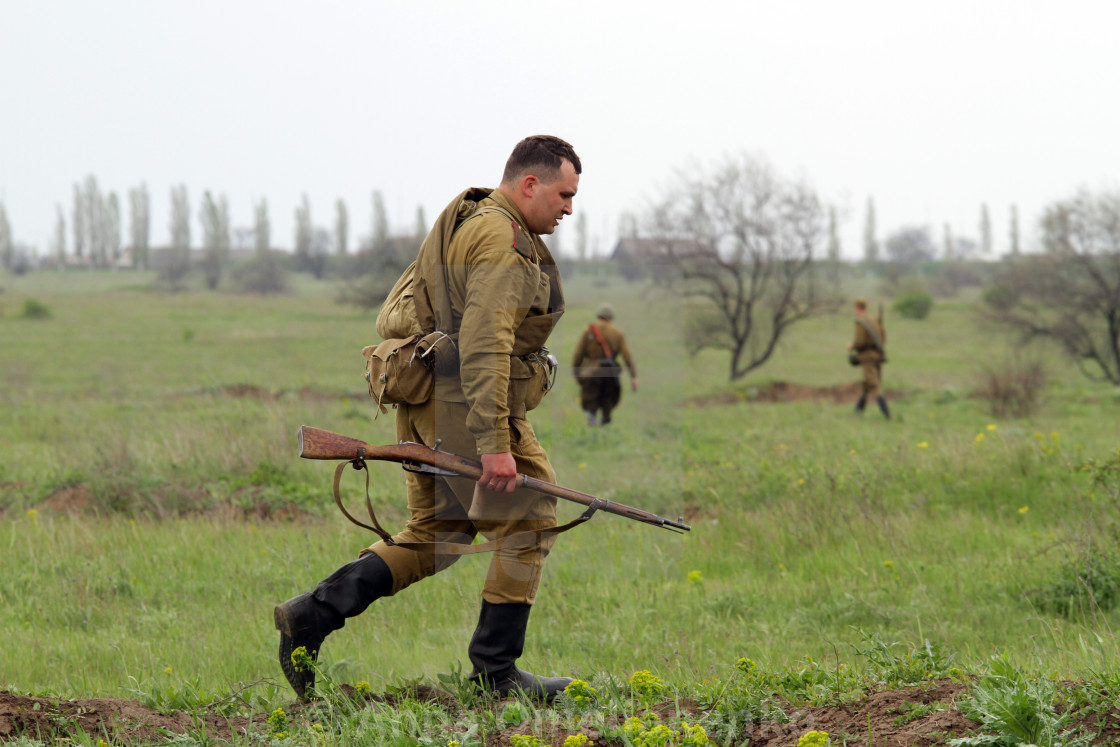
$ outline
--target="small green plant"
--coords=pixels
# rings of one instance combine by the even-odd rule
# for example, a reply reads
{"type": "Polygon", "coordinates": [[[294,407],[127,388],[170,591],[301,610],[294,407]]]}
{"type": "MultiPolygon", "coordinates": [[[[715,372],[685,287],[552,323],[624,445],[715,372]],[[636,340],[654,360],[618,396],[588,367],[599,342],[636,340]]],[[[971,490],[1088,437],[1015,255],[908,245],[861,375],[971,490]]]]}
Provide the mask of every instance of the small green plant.
{"type": "Polygon", "coordinates": [[[710,743],[706,730],[698,724],[691,725],[683,720],[678,727],[674,728],[660,722],[655,714],[648,713],[641,717],[632,717],[623,724],[622,733],[629,743],[635,747],[701,747],[710,743]]]}
{"type": "Polygon", "coordinates": [[[539,737],[531,735],[515,735],[510,738],[510,745],[513,747],[547,747],[546,743],[542,741],[539,737]]]}
{"type": "Polygon", "coordinates": [[[891,721],[894,726],[901,726],[923,718],[935,712],[946,710],[945,705],[939,701],[929,703],[921,703],[905,702],[897,709],[892,711],[901,714],[891,721]]]}
{"type": "Polygon", "coordinates": [[[286,712],[281,708],[276,708],[269,716],[267,720],[271,734],[278,739],[283,739],[288,726],[288,718],[286,712]]]}
{"type": "Polygon", "coordinates": [[[816,730],[808,732],[800,737],[798,741],[798,747],[829,747],[831,744],[830,736],[827,732],[816,730]]]}
{"type": "Polygon", "coordinates": [[[1093,735],[1074,736],[1075,730],[1071,728],[1072,714],[1068,712],[1059,715],[1055,709],[1056,687],[1053,682],[1040,677],[1030,678],[1003,658],[993,659],[992,672],[973,686],[966,701],[960,706],[966,714],[981,724],[980,734],[949,740],[950,747],[1018,747],[1022,745],[1047,745],[1051,747],[1078,747],[1092,741],[1093,735]]]}
{"type": "Polygon", "coordinates": [[[591,704],[597,692],[596,688],[591,687],[588,683],[580,679],[575,679],[564,688],[564,693],[578,706],[587,706],[591,704]]]}
{"type": "Polygon", "coordinates": [[[581,733],[566,737],[562,744],[562,747],[589,747],[595,744],[589,737],[581,733]]]}
{"type": "Polygon", "coordinates": [[[644,702],[650,702],[658,697],[664,692],[665,688],[664,682],[647,670],[641,670],[633,673],[630,679],[630,685],[633,692],[644,702]]]}

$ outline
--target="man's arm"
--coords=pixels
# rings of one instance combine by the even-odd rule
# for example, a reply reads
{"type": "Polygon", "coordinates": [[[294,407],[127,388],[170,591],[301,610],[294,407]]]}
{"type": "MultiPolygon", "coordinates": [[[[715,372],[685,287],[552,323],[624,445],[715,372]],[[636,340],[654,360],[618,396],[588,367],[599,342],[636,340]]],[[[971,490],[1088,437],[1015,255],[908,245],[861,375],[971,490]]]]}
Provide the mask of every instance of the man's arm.
{"type": "Polygon", "coordinates": [[[495,491],[513,491],[516,468],[510,445],[508,389],[510,373],[510,356],[513,349],[515,333],[531,306],[539,281],[539,269],[512,248],[513,233],[507,224],[494,227],[481,225],[486,219],[478,219],[473,227],[486,228],[474,236],[468,251],[466,267],[465,305],[460,328],[460,374],[468,409],[467,426],[474,436],[483,467],[479,485],[495,491]]]}

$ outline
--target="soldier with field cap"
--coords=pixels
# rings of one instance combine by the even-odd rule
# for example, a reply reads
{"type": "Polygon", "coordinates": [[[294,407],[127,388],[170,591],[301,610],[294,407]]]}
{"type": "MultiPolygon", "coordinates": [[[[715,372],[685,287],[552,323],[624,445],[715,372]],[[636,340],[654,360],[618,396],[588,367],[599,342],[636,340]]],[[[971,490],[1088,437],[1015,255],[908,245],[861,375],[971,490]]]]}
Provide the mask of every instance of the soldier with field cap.
{"type": "Polygon", "coordinates": [[[623,331],[613,324],[614,312],[611,304],[604,304],[598,309],[596,321],[588,326],[577,344],[572,365],[574,373],[580,386],[581,407],[585,414],[589,426],[610,424],[612,411],[618,406],[621,397],[620,368],[617,358],[621,355],[628,371],[632,391],[638,391],[638,380],[635,366],[623,331]]]}
{"type": "Polygon", "coordinates": [[[881,368],[886,359],[885,349],[886,333],[882,320],[873,318],[867,314],[867,301],[859,297],[853,304],[855,319],[855,335],[853,341],[848,344],[847,349],[855,353],[862,373],[861,394],[854,409],[859,414],[863,414],[868,398],[874,398],[884,417],[890,420],[890,412],[881,388],[881,368]]]}
{"type": "MultiPolygon", "coordinates": [[[[565,308],[557,265],[540,235],[553,233],[560,220],[571,214],[582,165],[571,145],[553,136],[532,136],[518,143],[509,157],[498,189],[467,189],[442,212],[418,253],[413,284],[416,317],[423,332],[446,332],[457,339],[457,362],[436,367],[434,393],[425,404],[397,406],[396,438],[479,459],[483,469],[478,483],[462,478],[407,472],[405,477],[410,517],[403,531],[362,551],[357,559],[339,568],[314,589],[276,606],[273,619],[280,634],[280,665],[299,698],[309,697],[315,673],[292,663],[292,652],[301,646],[314,658],[328,635],[372,604],[450,566],[469,550],[476,535],[499,541],[482,586],[479,619],[467,649],[474,684],[501,695],[522,692],[551,701],[572,679],[536,676],[517,667],[545,562],[555,538],[556,499],[515,485],[518,473],[555,483],[554,471],[525,414],[540,398],[542,361],[555,361],[543,346],[565,308]],[[500,542],[517,534],[518,541],[500,542]]],[[[384,635],[416,636],[423,631],[386,631],[384,635]]]]}

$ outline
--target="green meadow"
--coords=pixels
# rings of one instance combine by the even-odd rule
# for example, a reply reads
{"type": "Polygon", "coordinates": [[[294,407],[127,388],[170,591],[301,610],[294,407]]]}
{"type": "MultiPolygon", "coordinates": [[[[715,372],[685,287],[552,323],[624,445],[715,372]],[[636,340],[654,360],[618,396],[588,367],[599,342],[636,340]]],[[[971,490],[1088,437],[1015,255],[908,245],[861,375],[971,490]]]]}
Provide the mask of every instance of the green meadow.
{"type": "MultiPolygon", "coordinates": [[[[739,382],[729,382],[726,352],[685,353],[680,302],[642,284],[626,284],[603,268],[585,267],[566,280],[569,309],[551,345],[563,364],[554,390],[531,417],[564,485],[690,522],[693,531],[681,536],[605,514],[557,540],[533,615],[523,665],[534,672],[589,677],[646,670],[678,686],[726,674],[742,656],[769,668],[856,665],[871,638],[942,652],[967,672],[999,656],[1055,678],[1118,677],[1120,621],[1120,392],[1089,380],[1054,349],[1021,350],[979,322],[972,295],[937,301],[926,321],[887,317],[889,362],[883,371],[894,419],[824,400],[770,402],[764,395],[774,382],[833,388],[859,379],[843,353],[853,329],[848,307],[794,327],[769,363],[739,382]],[[603,300],[611,300],[637,360],[641,389],[626,392],[612,427],[587,429],[568,364],[577,338],[603,300]],[[1048,382],[1034,415],[998,420],[987,400],[973,396],[985,372],[1018,366],[1025,355],[1042,363],[1048,382]]],[[[0,279],[0,689],[78,697],[131,697],[187,687],[214,693],[253,687],[268,704],[292,699],[275,658],[272,606],[312,586],[374,539],[339,515],[329,495],[333,464],[298,459],[294,433],[304,423],[383,444],[394,440],[393,413],[376,419],[362,379],[361,347],[377,340],[372,313],[336,303],[336,285],[298,277],[289,296],[257,297],[202,291],[155,293],[149,274],[67,272],[0,279]],[[24,315],[29,299],[46,308],[43,319],[24,315]]],[[[376,690],[469,669],[465,649],[475,622],[486,559],[465,558],[443,573],[374,606],[326,641],[323,665],[343,682],[366,681],[376,690]]],[[[374,465],[371,495],[382,523],[397,528],[405,520],[403,482],[397,465],[374,465]]],[[[853,277],[844,291],[879,301],[874,279],[853,277]]],[[[342,485],[352,511],[358,510],[363,483],[354,472],[342,485]]]]}

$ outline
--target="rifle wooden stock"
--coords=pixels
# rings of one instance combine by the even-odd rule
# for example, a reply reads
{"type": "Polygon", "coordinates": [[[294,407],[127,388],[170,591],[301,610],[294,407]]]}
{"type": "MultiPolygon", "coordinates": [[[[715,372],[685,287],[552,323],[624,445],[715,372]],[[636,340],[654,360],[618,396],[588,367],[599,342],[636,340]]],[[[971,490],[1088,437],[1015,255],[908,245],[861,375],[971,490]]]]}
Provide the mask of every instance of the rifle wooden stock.
{"type": "MultiPolygon", "coordinates": [[[[369,459],[398,462],[404,465],[423,464],[452,472],[459,476],[477,481],[482,475],[482,465],[477,461],[415,443],[404,443],[392,445],[374,445],[333,432],[303,425],[298,432],[299,456],[306,459],[339,460],[369,459]]],[[[691,527],[680,520],[670,520],[643,510],[597,497],[583,492],[550,483],[519,473],[516,480],[518,486],[587,506],[597,505],[598,509],[630,519],[676,531],[690,531],[691,527]]]]}

